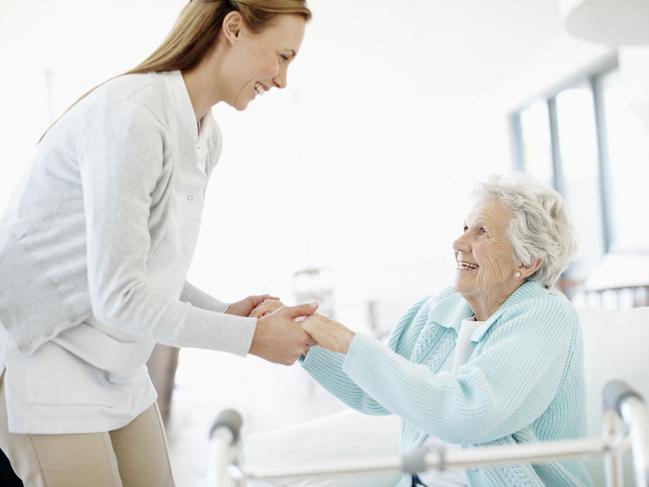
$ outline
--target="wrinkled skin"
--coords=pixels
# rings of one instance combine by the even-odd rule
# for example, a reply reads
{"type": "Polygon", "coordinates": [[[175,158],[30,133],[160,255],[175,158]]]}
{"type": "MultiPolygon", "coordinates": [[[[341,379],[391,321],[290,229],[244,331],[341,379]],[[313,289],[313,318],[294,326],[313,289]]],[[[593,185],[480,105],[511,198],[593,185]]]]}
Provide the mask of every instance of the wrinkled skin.
{"type": "Polygon", "coordinates": [[[508,237],[508,229],[511,218],[511,212],[508,207],[498,200],[488,200],[478,205],[466,218],[462,235],[453,242],[453,249],[458,263],[454,286],[463,296],[476,314],[476,319],[485,320],[524,282],[526,277],[532,274],[541,263],[538,259],[530,266],[525,266],[517,260],[511,243],[508,237]],[[479,265],[477,269],[467,269],[459,263],[464,262],[479,265]]]}

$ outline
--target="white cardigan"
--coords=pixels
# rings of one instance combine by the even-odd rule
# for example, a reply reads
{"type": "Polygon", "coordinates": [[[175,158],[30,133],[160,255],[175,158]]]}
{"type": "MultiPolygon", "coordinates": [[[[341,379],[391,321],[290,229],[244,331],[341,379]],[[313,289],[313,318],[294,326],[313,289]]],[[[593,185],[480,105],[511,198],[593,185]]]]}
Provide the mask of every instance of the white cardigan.
{"type": "Polygon", "coordinates": [[[221,133],[208,112],[198,134],[191,102],[180,72],[122,76],[103,85],[63,116],[42,141],[22,183],[14,195],[0,227],[0,320],[8,333],[0,335],[0,357],[6,351],[7,405],[11,432],[30,433],[63,433],[105,431],[126,425],[156,399],[145,366],[155,342],[176,346],[192,346],[247,355],[257,320],[223,314],[227,306],[184,281],[195,248],[208,178],[221,152],[221,133]]]}
{"type": "MultiPolygon", "coordinates": [[[[204,194],[198,187],[205,175],[197,169],[184,180],[178,178],[178,164],[194,165],[199,163],[196,120],[180,72],[122,76],[104,84],[75,106],[52,127],[40,144],[28,170],[0,222],[0,320],[22,353],[29,353],[64,330],[93,317],[106,325],[166,344],[228,351],[242,355],[248,352],[256,321],[202,309],[180,301],[179,296],[157,291],[146,279],[150,258],[163,243],[165,228],[171,225],[182,231],[182,222],[174,219],[174,211],[181,205],[193,205],[192,219],[199,220],[204,194]],[[185,194],[185,199],[172,197],[175,186],[185,194]]],[[[220,132],[208,113],[204,129],[212,131],[206,138],[208,177],[222,149],[220,132]]]]}

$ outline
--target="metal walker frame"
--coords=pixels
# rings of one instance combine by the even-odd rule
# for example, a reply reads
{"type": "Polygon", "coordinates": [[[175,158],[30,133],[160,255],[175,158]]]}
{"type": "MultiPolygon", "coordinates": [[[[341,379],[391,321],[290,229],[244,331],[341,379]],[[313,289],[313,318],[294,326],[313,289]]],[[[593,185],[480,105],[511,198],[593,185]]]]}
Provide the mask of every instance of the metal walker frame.
{"type": "Polygon", "coordinates": [[[649,487],[649,407],[641,395],[622,381],[616,380],[608,383],[603,390],[604,420],[603,436],[571,440],[544,442],[532,444],[447,450],[443,447],[433,450],[421,448],[407,455],[336,462],[323,462],[317,465],[271,468],[240,464],[240,433],[242,419],[238,412],[231,410],[223,411],[217,418],[210,432],[211,458],[217,460],[214,468],[209,471],[208,482],[209,487],[244,487],[247,479],[270,480],[281,478],[310,477],[322,475],[343,475],[363,473],[398,472],[413,474],[433,469],[442,470],[449,468],[474,468],[479,466],[512,463],[542,463],[546,461],[580,457],[604,457],[607,487],[623,487],[622,455],[626,449],[630,448],[633,460],[635,487],[649,487]]]}

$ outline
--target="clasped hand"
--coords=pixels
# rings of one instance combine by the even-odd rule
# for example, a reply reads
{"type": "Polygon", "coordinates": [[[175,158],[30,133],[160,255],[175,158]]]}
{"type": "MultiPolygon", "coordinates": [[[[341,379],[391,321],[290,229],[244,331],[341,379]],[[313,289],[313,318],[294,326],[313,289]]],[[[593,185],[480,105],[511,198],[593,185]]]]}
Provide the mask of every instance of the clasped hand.
{"type": "MultiPolygon", "coordinates": [[[[311,339],[309,346],[316,344],[326,349],[334,352],[343,353],[347,352],[355,334],[342,324],[323,315],[315,312],[316,308],[315,306],[312,313],[305,315],[302,321],[297,322],[311,339]]],[[[280,313],[284,309],[294,309],[285,307],[278,299],[272,298],[267,298],[251,311],[250,316],[262,320],[272,316],[276,313],[280,313]]],[[[308,352],[308,346],[303,353],[308,352]]]]}

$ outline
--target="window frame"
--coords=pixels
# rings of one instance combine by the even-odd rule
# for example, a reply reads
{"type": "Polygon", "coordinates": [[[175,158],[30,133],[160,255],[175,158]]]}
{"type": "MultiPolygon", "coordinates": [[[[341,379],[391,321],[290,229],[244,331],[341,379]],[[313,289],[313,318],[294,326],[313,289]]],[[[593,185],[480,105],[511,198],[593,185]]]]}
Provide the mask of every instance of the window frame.
{"type": "Polygon", "coordinates": [[[548,128],[550,136],[550,149],[552,165],[552,186],[561,194],[565,196],[560,144],[558,118],[556,106],[556,99],[559,93],[582,84],[587,84],[590,89],[593,106],[596,140],[596,149],[599,175],[598,180],[598,186],[603,249],[605,254],[609,253],[611,245],[612,223],[609,203],[611,198],[610,185],[606,178],[609,172],[610,165],[606,127],[606,117],[603,92],[603,78],[617,69],[619,65],[618,56],[614,54],[556,85],[538,96],[532,97],[524,103],[510,112],[508,122],[509,126],[512,166],[515,171],[526,172],[525,156],[523,148],[523,128],[521,122],[521,113],[537,102],[542,102],[546,104],[548,113],[548,128]]]}

